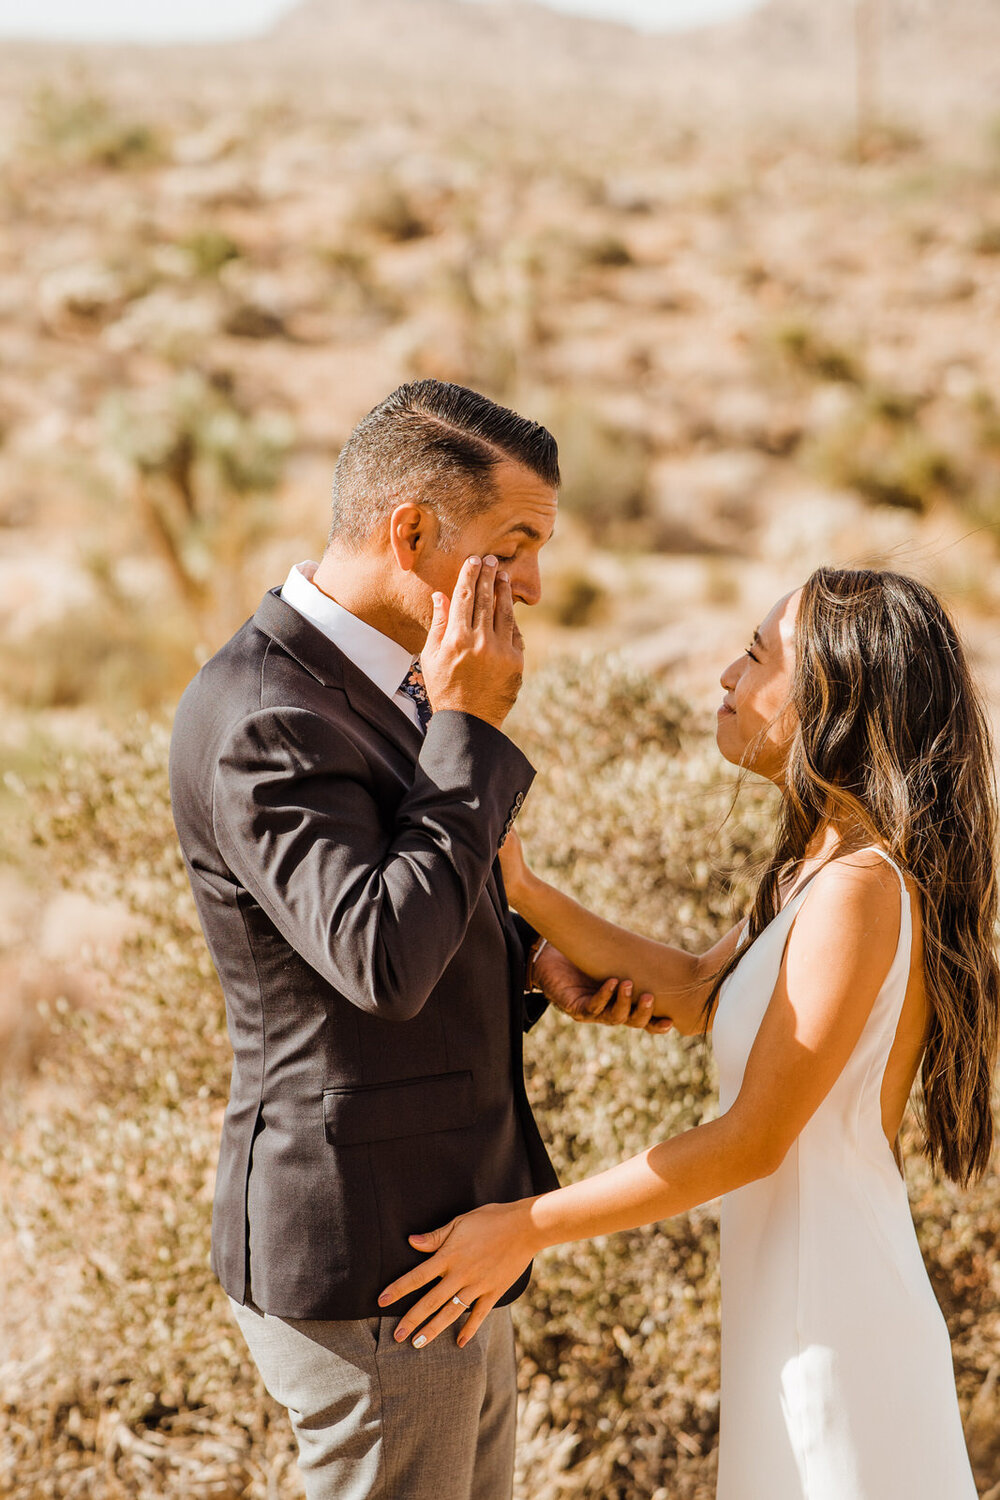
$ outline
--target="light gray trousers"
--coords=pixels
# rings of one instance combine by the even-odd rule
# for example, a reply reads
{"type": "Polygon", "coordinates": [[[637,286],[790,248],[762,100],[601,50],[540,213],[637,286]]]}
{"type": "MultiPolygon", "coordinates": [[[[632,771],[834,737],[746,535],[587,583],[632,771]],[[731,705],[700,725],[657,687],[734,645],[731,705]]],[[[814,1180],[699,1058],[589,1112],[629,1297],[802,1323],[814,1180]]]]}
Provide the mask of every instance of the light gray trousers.
{"type": "Polygon", "coordinates": [[[308,1500],[511,1500],[516,1412],[516,1365],[510,1310],[496,1308],[464,1350],[455,1343],[456,1324],[421,1350],[394,1341],[396,1315],[349,1321],[292,1320],[275,1317],[229,1299],[232,1312],[270,1394],[287,1408],[298,1443],[300,1468],[308,1500]]]}

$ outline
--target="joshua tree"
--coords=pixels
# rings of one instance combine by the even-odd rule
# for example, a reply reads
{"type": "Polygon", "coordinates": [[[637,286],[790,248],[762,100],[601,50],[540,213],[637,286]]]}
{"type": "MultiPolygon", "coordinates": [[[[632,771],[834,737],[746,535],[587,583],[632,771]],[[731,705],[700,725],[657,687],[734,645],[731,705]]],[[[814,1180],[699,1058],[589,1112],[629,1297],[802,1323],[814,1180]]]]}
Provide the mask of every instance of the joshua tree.
{"type": "Polygon", "coordinates": [[[292,434],[287,418],[274,414],[251,414],[239,406],[227,377],[208,378],[193,371],[147,390],[113,392],[103,403],[102,418],[110,446],[121,466],[124,482],[149,539],[163,559],[182,601],[201,624],[212,614],[228,615],[234,606],[241,608],[242,576],[246,557],[267,532],[271,497],[279,481],[292,434]]]}

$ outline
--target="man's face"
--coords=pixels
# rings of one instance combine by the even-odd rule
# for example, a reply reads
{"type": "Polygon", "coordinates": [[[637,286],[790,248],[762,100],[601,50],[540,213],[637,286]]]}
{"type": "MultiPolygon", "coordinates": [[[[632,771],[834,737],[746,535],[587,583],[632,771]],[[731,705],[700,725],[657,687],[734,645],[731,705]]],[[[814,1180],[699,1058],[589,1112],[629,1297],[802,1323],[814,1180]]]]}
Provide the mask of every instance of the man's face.
{"type": "Polygon", "coordinates": [[[514,601],[535,605],[541,597],[539,552],[552,535],[557,511],[557,493],[534,473],[514,461],[504,461],[492,471],[497,500],[488,509],[470,520],[447,552],[437,549],[429,554],[420,569],[422,580],[433,590],[451,595],[463,562],[470,556],[495,556],[501,569],[509,574],[514,601]]]}

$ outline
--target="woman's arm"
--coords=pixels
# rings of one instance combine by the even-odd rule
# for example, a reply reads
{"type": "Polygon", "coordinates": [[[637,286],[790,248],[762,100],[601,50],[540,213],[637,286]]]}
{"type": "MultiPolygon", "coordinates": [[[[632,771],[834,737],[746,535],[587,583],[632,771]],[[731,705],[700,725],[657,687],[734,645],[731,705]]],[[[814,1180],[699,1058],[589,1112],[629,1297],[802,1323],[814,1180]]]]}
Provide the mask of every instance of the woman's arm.
{"type": "Polygon", "coordinates": [[[453,1297],[475,1306],[459,1337],[466,1343],[506,1289],[516,1281],[534,1255],[548,1246],[626,1229],[675,1215],[773,1172],[837,1080],[856,1045],[893,960],[899,935],[899,886],[895,874],[878,856],[854,855],[850,864],[832,863],[816,879],[795,920],[777,982],[748,1060],[741,1089],[731,1109],[719,1119],[685,1132],[591,1178],[541,1196],[475,1210],[430,1235],[411,1237],[415,1247],[434,1254],[387,1289],[379,1300],[384,1306],[439,1278],[438,1282],[401,1320],[394,1337],[402,1340],[419,1327],[424,1342],[435,1336],[463,1312],[453,1297]]]}
{"type": "Polygon", "coordinates": [[[734,927],[706,954],[697,955],[639,935],[600,917],[534,874],[526,865],[518,836],[511,832],[500,854],[509,903],[541,934],[580,969],[595,979],[611,975],[627,976],[632,982],[635,994],[654,993],[653,1015],[668,1017],[680,1032],[690,1034],[702,1030],[704,1006],[710,992],[713,977],[735,948],[743,923],[734,927]]]}

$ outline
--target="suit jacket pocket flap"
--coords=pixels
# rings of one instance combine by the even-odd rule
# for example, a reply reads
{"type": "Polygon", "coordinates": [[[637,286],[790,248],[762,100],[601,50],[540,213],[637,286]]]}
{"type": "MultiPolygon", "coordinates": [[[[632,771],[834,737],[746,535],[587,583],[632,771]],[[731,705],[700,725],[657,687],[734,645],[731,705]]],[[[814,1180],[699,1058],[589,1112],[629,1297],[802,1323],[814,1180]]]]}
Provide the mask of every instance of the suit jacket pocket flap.
{"type": "Polygon", "coordinates": [[[324,1123],[327,1139],[338,1145],[369,1143],[467,1127],[474,1122],[472,1072],[462,1071],[428,1076],[388,1084],[324,1089],[323,1094],[324,1123]]]}

